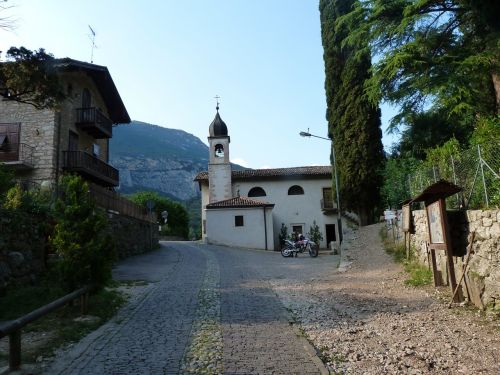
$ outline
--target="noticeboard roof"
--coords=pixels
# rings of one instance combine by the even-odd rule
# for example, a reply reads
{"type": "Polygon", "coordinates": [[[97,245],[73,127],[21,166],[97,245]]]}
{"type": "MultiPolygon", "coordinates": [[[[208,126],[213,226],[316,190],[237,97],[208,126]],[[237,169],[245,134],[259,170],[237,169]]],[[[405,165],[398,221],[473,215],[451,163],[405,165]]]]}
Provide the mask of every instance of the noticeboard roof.
{"type": "Polygon", "coordinates": [[[436,200],[442,198],[446,198],[463,190],[458,186],[445,180],[440,180],[433,184],[428,187],[419,195],[411,200],[411,202],[420,202],[425,201],[436,200]]]}

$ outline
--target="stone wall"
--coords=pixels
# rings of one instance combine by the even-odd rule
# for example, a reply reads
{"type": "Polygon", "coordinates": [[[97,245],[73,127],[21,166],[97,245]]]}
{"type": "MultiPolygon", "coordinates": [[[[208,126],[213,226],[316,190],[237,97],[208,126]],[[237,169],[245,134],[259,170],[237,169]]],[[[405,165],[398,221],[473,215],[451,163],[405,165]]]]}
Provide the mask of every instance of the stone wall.
{"type": "Polygon", "coordinates": [[[41,183],[45,181],[52,181],[55,179],[56,131],[56,120],[54,111],[48,110],[37,110],[33,106],[10,101],[0,100],[0,123],[20,123],[20,143],[23,143],[34,148],[33,153],[33,170],[27,170],[18,172],[18,177],[24,179],[31,179],[41,183]]]}
{"type": "Polygon", "coordinates": [[[109,213],[108,215],[110,223],[110,230],[116,242],[118,259],[122,259],[149,251],[158,247],[159,239],[159,235],[158,224],[151,223],[126,216],[109,213]]]}
{"type": "MultiPolygon", "coordinates": [[[[467,256],[467,252],[472,236],[472,232],[476,232],[472,247],[472,251],[465,279],[466,288],[463,288],[464,295],[475,305],[480,308],[491,307],[500,310],[500,210],[496,210],[472,210],[464,212],[448,211],[448,218],[452,240],[456,278],[458,282],[462,274],[462,270],[467,256]]],[[[411,242],[420,261],[425,264],[429,264],[426,243],[428,242],[427,221],[424,210],[417,210],[412,212],[415,232],[411,237],[411,242]]],[[[443,251],[436,251],[438,266],[443,284],[447,284],[448,277],[446,267],[446,259],[443,251]]]]}
{"type": "Polygon", "coordinates": [[[9,285],[34,283],[44,268],[44,255],[46,250],[47,234],[44,230],[44,226],[45,218],[35,216],[31,214],[10,211],[0,208],[0,292],[9,285]]]}
{"type": "MultiPolygon", "coordinates": [[[[0,294],[7,286],[35,284],[46,268],[45,263],[47,251],[47,239],[50,226],[44,225],[47,219],[23,213],[0,209],[0,294]]],[[[158,247],[159,235],[158,226],[147,222],[126,216],[113,214],[108,214],[110,231],[116,242],[118,259],[122,259],[134,255],[144,253],[158,247]]]]}

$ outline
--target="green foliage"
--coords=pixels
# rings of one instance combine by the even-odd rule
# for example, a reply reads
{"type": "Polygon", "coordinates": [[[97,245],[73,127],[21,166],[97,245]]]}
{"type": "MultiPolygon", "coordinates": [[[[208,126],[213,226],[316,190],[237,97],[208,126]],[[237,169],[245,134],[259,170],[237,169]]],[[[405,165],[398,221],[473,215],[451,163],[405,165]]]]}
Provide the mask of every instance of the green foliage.
{"type": "Polygon", "coordinates": [[[433,148],[426,150],[426,159],[423,165],[425,167],[431,167],[435,165],[442,165],[449,164],[450,156],[457,156],[459,153],[461,148],[459,142],[454,138],[452,138],[446,142],[442,145],[438,147],[433,148]]]}
{"type": "Polygon", "coordinates": [[[62,178],[60,184],[61,195],[57,200],[54,214],[57,220],[51,243],[55,251],[60,257],[58,264],[59,275],[66,291],[72,290],[90,284],[102,287],[111,279],[111,271],[112,263],[115,258],[115,250],[111,235],[107,231],[107,220],[103,213],[97,209],[89,193],[88,184],[77,176],[67,175],[62,178]]]}
{"type": "Polygon", "coordinates": [[[384,173],[384,182],[381,189],[382,203],[388,208],[394,208],[399,207],[401,202],[411,197],[411,193],[407,181],[408,174],[414,173],[419,163],[418,161],[412,158],[389,157],[385,164],[384,173]]]}
{"type": "Polygon", "coordinates": [[[381,227],[380,234],[386,252],[391,255],[396,262],[403,264],[404,268],[408,275],[408,277],[405,281],[405,285],[419,286],[430,285],[432,281],[432,273],[426,266],[419,263],[413,256],[414,250],[410,251],[410,259],[406,259],[406,251],[404,245],[405,244],[393,242],[392,236],[388,236],[386,227],[381,227]]]}
{"type": "Polygon", "coordinates": [[[486,114],[496,114],[495,88],[500,90],[495,84],[494,75],[498,75],[500,68],[499,35],[500,27],[495,15],[500,14],[500,3],[491,1],[486,2],[463,0],[394,0],[389,2],[385,0],[368,0],[357,2],[350,12],[339,20],[339,24],[351,28],[351,33],[344,41],[346,45],[357,46],[366,44],[367,36],[380,58],[373,68],[373,75],[367,82],[367,93],[376,104],[382,98],[400,107],[401,111],[392,121],[392,127],[405,123],[416,113],[420,113],[430,106],[458,120],[470,123],[477,113],[486,114]]]}
{"type": "Polygon", "coordinates": [[[477,122],[474,130],[470,138],[470,145],[479,145],[486,146],[491,145],[493,149],[493,147],[498,148],[500,144],[500,114],[495,116],[487,117],[480,117],[477,122]]]}
{"type": "Polygon", "coordinates": [[[288,232],[287,228],[284,223],[282,223],[279,234],[279,241],[282,246],[287,238],[288,240],[288,232]]]}
{"type": "Polygon", "coordinates": [[[154,192],[142,191],[144,192],[138,192],[128,197],[132,201],[147,208],[146,202],[150,200],[154,202],[154,207],[153,209],[157,216],[158,222],[163,223],[164,220],[161,214],[164,210],[168,212],[168,223],[169,224],[162,226],[162,234],[169,236],[179,236],[183,238],[188,238],[189,234],[189,218],[185,207],[181,204],[164,197],[161,197],[158,193],[154,192]]]}
{"type": "Polygon", "coordinates": [[[309,232],[307,234],[308,237],[319,246],[321,241],[323,240],[323,236],[318,225],[317,224],[315,220],[314,219],[313,224],[310,228],[309,232]]]}
{"type": "Polygon", "coordinates": [[[8,190],[14,186],[14,176],[12,172],[8,170],[1,164],[0,165],[0,206],[1,206],[6,194],[8,190]]]}
{"type": "Polygon", "coordinates": [[[358,212],[363,223],[369,222],[379,199],[379,193],[382,182],[381,172],[384,158],[381,139],[382,135],[380,127],[380,111],[377,105],[369,102],[364,92],[364,85],[370,77],[371,57],[367,42],[363,45],[345,46],[344,41],[363,21],[360,17],[353,24],[339,23],[341,18],[355,7],[356,0],[320,0],[320,11],[325,67],[325,86],[327,101],[327,111],[326,115],[329,125],[329,135],[334,141],[339,177],[341,201],[346,208],[358,212]]]}
{"type": "Polygon", "coordinates": [[[439,146],[451,138],[455,138],[462,144],[466,144],[471,134],[472,129],[470,125],[462,125],[449,118],[447,114],[434,110],[415,114],[407,117],[407,125],[401,134],[401,139],[395,151],[400,157],[412,157],[417,159],[424,160],[426,155],[425,150],[439,146]]]}
{"type": "Polygon", "coordinates": [[[43,48],[36,51],[32,51],[23,47],[17,48],[12,46],[6,53],[7,62],[0,65],[0,94],[4,99],[11,100],[32,105],[37,109],[48,108],[56,108],[66,97],[61,85],[57,71],[56,62],[53,56],[46,53],[43,48]]]}

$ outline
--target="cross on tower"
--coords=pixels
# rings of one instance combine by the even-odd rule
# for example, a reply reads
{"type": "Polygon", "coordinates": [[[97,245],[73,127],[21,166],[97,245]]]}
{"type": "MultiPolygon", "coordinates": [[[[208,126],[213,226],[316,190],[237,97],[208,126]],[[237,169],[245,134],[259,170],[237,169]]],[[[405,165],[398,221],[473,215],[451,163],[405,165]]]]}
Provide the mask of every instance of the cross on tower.
{"type": "Polygon", "coordinates": [[[219,108],[219,100],[220,98],[217,94],[214,98],[216,99],[216,109],[218,112],[219,108]]]}

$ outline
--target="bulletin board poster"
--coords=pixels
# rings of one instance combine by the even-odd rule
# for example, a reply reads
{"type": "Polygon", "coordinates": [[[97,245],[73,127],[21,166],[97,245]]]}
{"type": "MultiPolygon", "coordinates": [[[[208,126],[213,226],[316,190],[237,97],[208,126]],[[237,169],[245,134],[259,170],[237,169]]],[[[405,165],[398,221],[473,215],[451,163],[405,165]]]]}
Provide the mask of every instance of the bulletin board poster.
{"type": "Polygon", "coordinates": [[[440,207],[440,200],[432,203],[427,206],[427,215],[429,222],[430,242],[436,244],[443,244],[444,242],[443,226],[440,207]]]}
{"type": "Polygon", "coordinates": [[[411,213],[410,209],[410,205],[405,205],[402,207],[403,223],[403,231],[405,232],[409,232],[410,230],[410,217],[411,213]]]}

